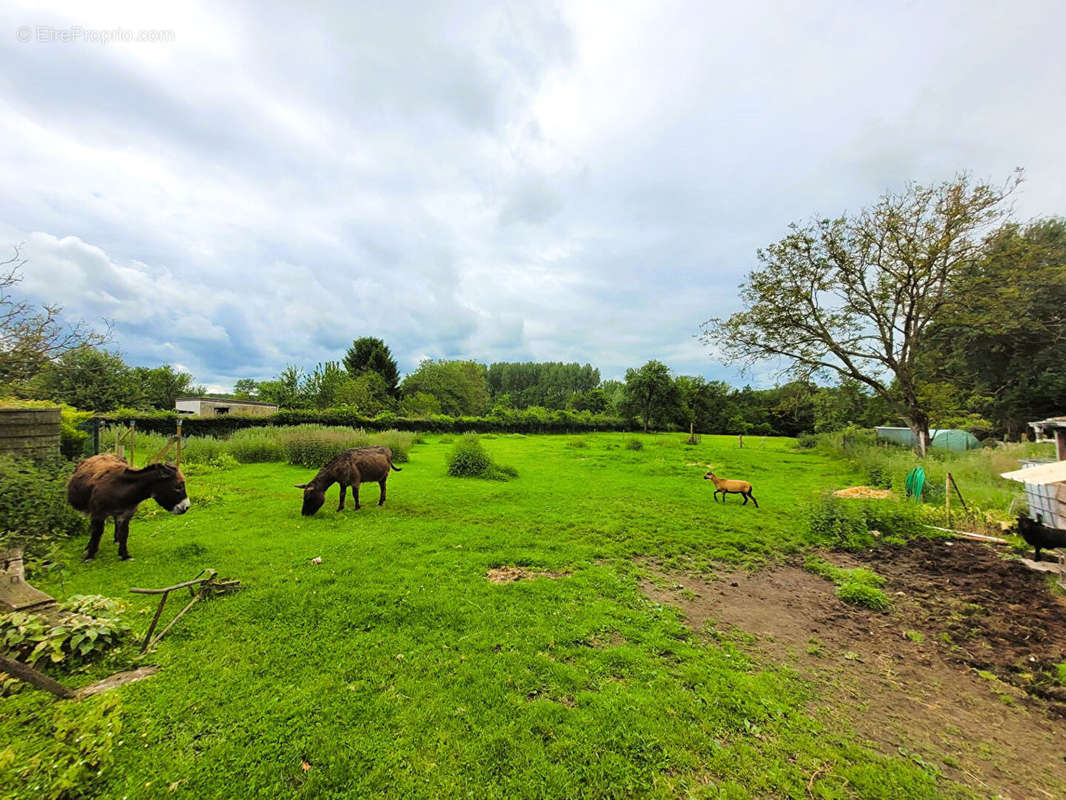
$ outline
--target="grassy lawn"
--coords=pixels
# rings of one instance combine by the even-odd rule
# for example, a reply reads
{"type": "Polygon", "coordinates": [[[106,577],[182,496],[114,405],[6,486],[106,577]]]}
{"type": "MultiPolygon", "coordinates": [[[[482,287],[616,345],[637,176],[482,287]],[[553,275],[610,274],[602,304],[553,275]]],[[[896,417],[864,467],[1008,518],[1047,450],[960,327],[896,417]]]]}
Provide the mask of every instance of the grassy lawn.
{"type": "MultiPolygon", "coordinates": [[[[70,568],[40,587],[58,597],[94,592],[127,599],[136,635],[146,629],[155,600],[127,593],[130,587],[159,587],[189,579],[205,566],[243,582],[244,591],[196,606],[143,662],[162,665],[159,675],[81,704],[120,702],[121,730],[114,733],[113,764],[82,791],[88,797],[672,797],[936,797],[969,795],[903,756],[885,758],[857,745],[844,729],[823,730],[808,709],[820,699],[783,666],[753,664],[727,640],[692,634],[674,609],[647,601],[638,587],[644,557],[687,569],[711,570],[716,562],[757,564],[809,543],[803,509],[821,490],[852,485],[861,477],[822,453],[793,450],[790,440],[748,438],[742,451],[733,437],[705,437],[699,447],[684,446],[681,435],[487,436],[482,442],[498,462],[518,468],[519,478],[506,482],[449,478],[444,462],[451,445],[431,437],[389,481],[388,502],[377,508],[378,486],[362,487],[363,510],[336,513],[336,486],[315,518],[301,518],[299,489],[314,472],[278,463],[190,473],[191,513],[173,518],[149,501],[131,527],[132,562],[119,562],[108,532],[95,563],[77,562],[81,541],[66,545],[70,568]],[[752,481],[759,510],[731,495],[725,505],[711,503],[712,484],[701,479],[709,462],[719,475],[752,481]],[[566,574],[506,584],[489,583],[485,572],[502,564],[566,574]],[[625,448],[632,437],[645,443],[642,451],[625,448]]],[[[24,692],[0,702],[0,741],[12,741],[21,760],[62,713],[43,692],[24,692]]],[[[40,794],[8,777],[0,789],[31,798],[40,794]]]]}

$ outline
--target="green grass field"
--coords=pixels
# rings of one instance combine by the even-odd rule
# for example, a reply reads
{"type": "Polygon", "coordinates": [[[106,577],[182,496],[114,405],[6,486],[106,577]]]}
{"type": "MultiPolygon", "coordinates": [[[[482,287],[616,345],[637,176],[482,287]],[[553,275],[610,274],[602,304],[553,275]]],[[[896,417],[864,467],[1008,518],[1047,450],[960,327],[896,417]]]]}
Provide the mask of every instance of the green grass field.
{"type": "MultiPolygon", "coordinates": [[[[388,502],[379,509],[377,485],[362,487],[363,510],[336,513],[336,486],[315,518],[302,518],[298,489],[314,472],[282,464],[254,464],[226,470],[192,469],[187,479],[193,510],[175,518],[148,501],[131,527],[132,562],[119,562],[108,530],[96,562],[80,564],[81,540],[64,546],[69,567],[39,585],[57,597],[97,592],[129,601],[135,636],[147,628],[154,599],[128,593],[129,587],[160,587],[191,578],[205,566],[242,581],[244,590],[195,607],[143,662],[163,667],[156,676],[81,703],[87,714],[119,699],[120,729],[95,728],[112,753],[106,769],[71,796],[118,798],[593,797],[954,797],[969,793],[904,756],[885,758],[856,744],[847,730],[824,728],[808,710],[820,700],[784,666],[752,663],[728,640],[688,632],[675,610],[646,600],[638,586],[647,559],[686,569],[712,570],[717,562],[757,564],[812,545],[803,510],[822,490],[855,484],[862,476],[822,453],[794,450],[790,440],[748,438],[740,451],[733,437],[705,437],[699,446],[682,445],[682,434],[640,436],[644,449],[626,449],[630,434],[482,437],[497,462],[515,467],[520,477],[506,482],[450,478],[444,462],[451,445],[431,436],[389,480],[388,502]],[[716,506],[703,475],[709,462],[721,476],[748,479],[762,508],[743,506],[736,495],[716,506]],[[486,581],[486,571],[502,564],[566,574],[504,584],[486,581]]],[[[77,748],[63,731],[64,705],[39,692],[23,692],[1,701],[0,795],[40,798],[40,772],[26,766],[44,746],[77,748]]],[[[115,664],[67,680],[85,684],[115,664]]],[[[165,620],[181,606],[173,599],[165,620]]]]}

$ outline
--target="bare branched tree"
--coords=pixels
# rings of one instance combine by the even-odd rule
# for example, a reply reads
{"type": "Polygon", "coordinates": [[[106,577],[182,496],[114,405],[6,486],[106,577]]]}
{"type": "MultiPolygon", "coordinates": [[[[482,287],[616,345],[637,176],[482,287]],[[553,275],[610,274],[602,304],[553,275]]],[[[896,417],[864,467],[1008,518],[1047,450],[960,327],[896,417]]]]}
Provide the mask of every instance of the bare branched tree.
{"type": "Polygon", "coordinates": [[[10,290],[22,281],[21,268],[26,264],[21,245],[12,245],[12,256],[0,262],[0,386],[16,387],[36,375],[50,362],[69,351],[82,346],[98,346],[110,341],[111,325],[105,321],[105,331],[94,330],[83,322],[65,323],[61,317],[62,307],[50,304],[38,306],[16,297],[10,290]]]}

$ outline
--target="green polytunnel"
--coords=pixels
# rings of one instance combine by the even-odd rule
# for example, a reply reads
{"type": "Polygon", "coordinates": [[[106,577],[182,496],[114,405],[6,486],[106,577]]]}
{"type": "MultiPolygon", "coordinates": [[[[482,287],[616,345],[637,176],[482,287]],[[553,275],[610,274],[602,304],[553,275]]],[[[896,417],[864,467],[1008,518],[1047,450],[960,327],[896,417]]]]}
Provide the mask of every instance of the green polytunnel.
{"type": "MultiPolygon", "coordinates": [[[[981,447],[977,438],[967,431],[959,429],[930,429],[931,448],[954,452],[960,452],[981,447]]],[[[913,432],[909,428],[903,427],[876,427],[877,440],[913,448],[916,444],[916,439],[913,432]]]]}

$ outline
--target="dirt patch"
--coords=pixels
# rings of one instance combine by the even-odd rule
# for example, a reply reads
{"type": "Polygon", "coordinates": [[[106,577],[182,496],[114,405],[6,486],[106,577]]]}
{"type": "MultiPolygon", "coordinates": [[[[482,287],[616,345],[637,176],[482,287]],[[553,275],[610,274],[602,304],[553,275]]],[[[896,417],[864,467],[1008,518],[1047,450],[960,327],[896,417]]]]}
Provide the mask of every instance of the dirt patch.
{"type": "Polygon", "coordinates": [[[832,492],[835,497],[866,499],[889,499],[894,497],[893,491],[886,489],[877,489],[866,486],[857,486],[832,492]]]}
{"type": "Polygon", "coordinates": [[[714,636],[732,636],[759,661],[785,663],[814,684],[820,699],[813,710],[831,726],[849,725],[861,739],[887,754],[907,753],[935,765],[945,776],[969,785],[982,795],[998,794],[1006,798],[1066,797],[1066,699],[1053,679],[1056,664],[1066,662],[1066,604],[1048,591],[1046,579],[981,543],[920,539],[906,547],[877,549],[852,556],[822,554],[826,559],[845,567],[864,566],[884,576],[893,607],[884,613],[846,605],[835,596],[833,584],[804,570],[798,561],[758,572],[725,572],[715,580],[658,573],[643,586],[650,599],[680,607],[692,629],[714,636]]]}
{"type": "Polygon", "coordinates": [[[558,578],[567,577],[568,573],[553,572],[545,570],[535,570],[522,567],[505,565],[487,570],[486,579],[493,583],[508,583],[523,580],[538,578],[558,578]]]}

